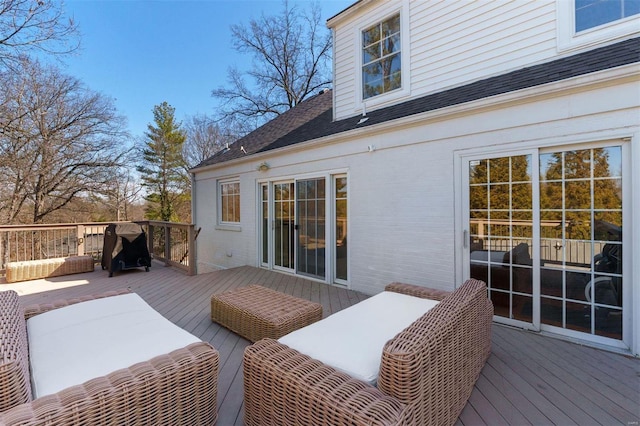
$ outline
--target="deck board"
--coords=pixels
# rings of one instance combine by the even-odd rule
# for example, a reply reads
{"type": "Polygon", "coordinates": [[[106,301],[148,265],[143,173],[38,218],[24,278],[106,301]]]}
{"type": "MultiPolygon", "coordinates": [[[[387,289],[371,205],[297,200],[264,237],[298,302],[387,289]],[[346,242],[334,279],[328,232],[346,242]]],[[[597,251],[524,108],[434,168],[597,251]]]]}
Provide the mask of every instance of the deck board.
{"type": "MultiPolygon", "coordinates": [[[[492,353],[456,425],[462,426],[489,425],[569,425],[574,424],[587,425],[636,424],[640,419],[640,360],[504,326],[494,325],[492,332],[492,353]]],[[[249,342],[210,320],[210,295],[255,283],[320,303],[325,316],[366,299],[367,295],[291,275],[250,267],[242,267],[190,277],[176,270],[155,263],[149,272],[133,270],[116,273],[112,279],[103,271],[18,283],[0,285],[0,290],[15,288],[24,304],[41,303],[58,299],[99,293],[118,288],[130,288],[171,321],[216,347],[221,355],[218,388],[219,426],[243,425],[243,396],[242,355],[249,342]]]]}

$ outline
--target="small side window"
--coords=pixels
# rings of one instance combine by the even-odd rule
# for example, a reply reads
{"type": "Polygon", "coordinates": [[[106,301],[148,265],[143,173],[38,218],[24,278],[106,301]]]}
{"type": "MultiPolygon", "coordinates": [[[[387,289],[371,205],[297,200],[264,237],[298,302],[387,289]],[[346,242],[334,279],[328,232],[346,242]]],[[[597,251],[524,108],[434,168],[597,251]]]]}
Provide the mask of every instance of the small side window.
{"type": "Polygon", "coordinates": [[[219,182],[218,201],[219,211],[219,224],[240,224],[240,181],[225,181],[223,182],[219,182]]]}

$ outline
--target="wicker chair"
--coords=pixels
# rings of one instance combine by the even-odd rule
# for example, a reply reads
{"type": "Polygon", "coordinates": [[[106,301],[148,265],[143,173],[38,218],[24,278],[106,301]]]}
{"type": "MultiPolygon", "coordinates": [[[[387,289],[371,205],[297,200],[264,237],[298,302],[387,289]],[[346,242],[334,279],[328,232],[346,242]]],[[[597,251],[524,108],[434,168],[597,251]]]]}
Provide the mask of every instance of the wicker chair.
{"type": "Polygon", "coordinates": [[[118,295],[128,290],[111,292],[100,295],[21,308],[15,291],[0,292],[0,425],[76,425],[214,425],[217,417],[217,405],[218,352],[206,342],[199,342],[154,358],[65,389],[59,392],[32,399],[26,319],[49,310],[89,300],[118,295]]]}
{"type": "Polygon", "coordinates": [[[475,383],[490,353],[490,342],[493,307],[488,299],[485,282],[470,280],[451,293],[406,284],[394,283],[387,286],[386,290],[442,301],[388,342],[383,349],[377,387],[367,384],[271,339],[264,339],[247,348],[244,353],[245,425],[432,425],[454,424],[472,392],[475,383]]]}

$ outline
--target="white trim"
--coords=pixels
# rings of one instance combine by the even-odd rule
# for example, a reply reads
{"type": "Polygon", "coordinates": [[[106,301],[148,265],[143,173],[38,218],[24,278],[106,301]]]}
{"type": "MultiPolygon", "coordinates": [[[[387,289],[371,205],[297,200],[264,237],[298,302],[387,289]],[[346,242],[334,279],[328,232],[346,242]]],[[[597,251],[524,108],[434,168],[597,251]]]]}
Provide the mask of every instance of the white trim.
{"type": "MultiPolygon", "coordinates": [[[[626,248],[630,259],[637,259],[640,255],[640,224],[638,220],[640,216],[640,167],[635,167],[629,171],[631,175],[629,185],[630,198],[627,206],[632,209],[631,214],[631,218],[635,217],[635,223],[632,218],[631,227],[629,234],[632,242],[626,248]],[[631,190],[635,187],[635,191],[631,190]]],[[[629,319],[633,328],[631,337],[631,351],[636,356],[640,356],[640,287],[637,283],[631,298],[631,305],[635,307],[629,319]]],[[[640,132],[634,134],[629,138],[630,142],[630,164],[640,164],[640,132]]],[[[640,282],[640,262],[635,261],[628,265],[629,271],[636,282],[640,282]]],[[[627,196],[626,192],[623,196],[627,196]]]]}
{"type": "Polygon", "coordinates": [[[575,0],[556,0],[556,7],[557,13],[556,26],[557,52],[566,52],[578,49],[620,40],[640,33],[640,26],[638,22],[640,15],[635,15],[575,33],[575,0]]]}

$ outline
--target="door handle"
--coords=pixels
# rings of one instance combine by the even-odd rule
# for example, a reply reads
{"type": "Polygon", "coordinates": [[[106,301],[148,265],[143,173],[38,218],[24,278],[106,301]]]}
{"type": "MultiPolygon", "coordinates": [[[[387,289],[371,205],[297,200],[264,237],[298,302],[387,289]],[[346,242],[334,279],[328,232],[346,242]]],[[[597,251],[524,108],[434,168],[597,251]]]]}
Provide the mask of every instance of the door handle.
{"type": "Polygon", "coordinates": [[[469,234],[468,230],[465,229],[463,232],[463,248],[468,248],[468,242],[469,234]]]}

